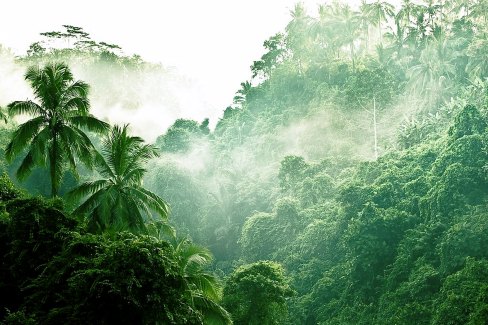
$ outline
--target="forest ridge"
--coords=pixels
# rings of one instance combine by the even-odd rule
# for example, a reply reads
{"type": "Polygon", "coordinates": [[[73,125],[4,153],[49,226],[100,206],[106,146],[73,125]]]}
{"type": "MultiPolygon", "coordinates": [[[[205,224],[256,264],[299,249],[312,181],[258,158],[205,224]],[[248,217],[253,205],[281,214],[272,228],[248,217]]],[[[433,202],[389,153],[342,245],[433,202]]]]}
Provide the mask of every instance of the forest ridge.
{"type": "MultiPolygon", "coordinates": [[[[124,124],[113,123],[109,113],[122,106],[135,113],[147,103],[178,106],[179,97],[171,92],[187,84],[185,79],[161,65],[146,62],[139,56],[125,56],[119,46],[93,39],[82,27],[63,25],[60,31],[43,32],[24,55],[15,57],[8,49],[0,46],[0,69],[9,81],[23,76],[33,94],[26,100],[0,94],[0,171],[0,292],[0,323],[9,324],[485,324],[488,317],[488,225],[487,202],[488,6],[488,1],[404,1],[397,6],[381,0],[362,2],[357,9],[339,1],[321,5],[312,13],[300,3],[293,7],[287,28],[264,41],[264,54],[250,65],[252,79],[243,82],[213,130],[208,119],[201,121],[178,118],[150,144],[133,132],[130,119],[124,124]]],[[[0,83],[0,90],[18,93],[7,83],[0,83]]]]}

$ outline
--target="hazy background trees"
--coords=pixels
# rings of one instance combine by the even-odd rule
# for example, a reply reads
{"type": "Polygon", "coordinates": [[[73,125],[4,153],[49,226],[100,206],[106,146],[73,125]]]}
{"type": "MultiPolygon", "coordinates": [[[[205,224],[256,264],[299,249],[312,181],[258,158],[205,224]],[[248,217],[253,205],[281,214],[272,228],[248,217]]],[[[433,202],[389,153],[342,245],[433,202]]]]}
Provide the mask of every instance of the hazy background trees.
{"type": "MultiPolygon", "coordinates": [[[[486,21],[483,1],[441,2],[404,2],[398,6],[381,1],[365,1],[358,7],[336,2],[309,9],[299,3],[292,9],[288,26],[264,42],[264,54],[250,66],[251,79],[243,81],[219,121],[175,116],[150,139],[152,154],[141,160],[121,149],[113,159],[102,150],[106,165],[117,157],[141,162],[129,178],[121,171],[119,179],[145,188],[166,201],[170,208],[169,224],[163,219],[146,225],[149,236],[118,235],[108,238],[85,234],[86,227],[64,243],[70,247],[37,256],[50,261],[64,261],[70,254],[84,262],[84,245],[68,245],[82,241],[100,241],[103,248],[92,254],[106,258],[112,246],[122,251],[163,245],[162,252],[178,266],[167,269],[181,282],[175,304],[187,310],[187,322],[214,319],[230,322],[220,300],[236,324],[258,323],[281,324],[410,324],[481,323],[486,317],[485,265],[487,258],[486,214],[485,209],[488,187],[486,172],[487,80],[484,54],[486,21]],[[216,281],[215,274],[221,275],[222,284],[216,281]]],[[[149,64],[137,57],[125,58],[115,45],[90,41],[81,29],[66,27],[66,32],[44,35],[51,40],[66,39],[67,46],[55,49],[46,42],[34,45],[21,62],[39,62],[56,56],[72,63],[80,53],[92,85],[92,103],[99,105],[100,119],[110,115],[114,102],[139,109],[147,103],[144,87],[160,77],[163,67],[149,64]]],[[[14,172],[20,161],[7,164],[4,160],[0,165],[18,185],[33,193],[46,184],[39,171],[31,176],[38,184],[17,182],[14,172]]],[[[11,201],[17,190],[6,186],[4,224],[15,222],[14,211],[28,205],[27,201],[11,201]]],[[[20,295],[11,316],[44,317],[44,311],[34,309],[20,295]]],[[[80,179],[72,178],[59,193],[104,177],[82,169],[80,179]]],[[[6,146],[18,123],[7,117],[6,127],[1,129],[0,140],[6,146]]],[[[41,288],[46,285],[29,265],[24,273],[41,288]]],[[[103,150],[103,137],[89,134],[96,149],[103,150]]],[[[127,278],[107,277],[106,281],[115,289],[127,278]]],[[[3,245],[4,253],[16,247],[7,235],[3,245]]],[[[86,268],[101,271],[106,266],[90,261],[86,268]]],[[[84,285],[91,281],[86,272],[75,280],[84,285]]],[[[7,280],[14,276],[4,264],[1,271],[7,280]]],[[[74,270],[66,270],[65,276],[71,278],[74,270]]],[[[148,86],[156,97],[163,95],[148,86]]],[[[161,258],[147,254],[149,260],[161,258]]]]}

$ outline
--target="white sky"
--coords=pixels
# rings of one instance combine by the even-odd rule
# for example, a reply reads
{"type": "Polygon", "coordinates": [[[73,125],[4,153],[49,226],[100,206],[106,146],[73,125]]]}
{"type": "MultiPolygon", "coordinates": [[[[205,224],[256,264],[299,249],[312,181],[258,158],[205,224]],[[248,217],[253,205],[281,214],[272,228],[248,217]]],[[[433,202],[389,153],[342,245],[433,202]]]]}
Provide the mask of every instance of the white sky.
{"type": "MultiPolygon", "coordinates": [[[[117,44],[121,46],[126,54],[140,54],[145,60],[161,63],[165,66],[174,66],[179,71],[202,86],[212,110],[222,111],[231,101],[240,83],[250,78],[250,65],[264,53],[262,42],[285,27],[290,18],[289,11],[297,1],[293,0],[172,0],[140,0],[136,1],[88,0],[77,2],[62,0],[29,1],[23,0],[9,0],[2,3],[0,15],[0,44],[9,47],[17,54],[23,54],[31,43],[41,39],[39,32],[60,30],[63,23],[83,27],[94,40],[117,44]]],[[[304,2],[310,11],[315,11],[320,1],[308,0],[304,2]]]]}

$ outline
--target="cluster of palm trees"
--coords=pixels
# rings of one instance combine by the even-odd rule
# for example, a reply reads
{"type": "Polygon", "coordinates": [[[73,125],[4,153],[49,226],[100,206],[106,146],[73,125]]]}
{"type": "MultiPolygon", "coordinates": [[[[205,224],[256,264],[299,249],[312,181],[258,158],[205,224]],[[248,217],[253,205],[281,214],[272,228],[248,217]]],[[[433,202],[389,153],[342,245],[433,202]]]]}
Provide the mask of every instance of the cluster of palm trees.
{"type": "Polygon", "coordinates": [[[300,47],[303,51],[308,46],[320,46],[334,56],[342,48],[350,48],[351,42],[356,50],[365,52],[371,48],[371,28],[377,28],[377,43],[382,46],[385,39],[391,43],[397,42],[402,43],[405,47],[420,48],[425,44],[438,28],[447,28],[447,24],[462,20],[478,25],[485,26],[488,7],[488,0],[446,1],[427,0],[423,3],[415,3],[410,0],[403,0],[400,7],[397,11],[394,5],[387,1],[377,0],[370,2],[363,0],[357,11],[346,3],[335,1],[329,4],[319,6],[317,18],[308,16],[303,3],[297,3],[291,13],[292,19],[286,28],[289,48],[300,47]]]}
{"type": "Polygon", "coordinates": [[[77,175],[78,161],[90,168],[95,168],[102,179],[82,183],[68,193],[66,198],[73,202],[81,202],[73,211],[74,215],[86,216],[88,229],[93,232],[114,232],[127,230],[132,232],[149,234],[169,241],[178,259],[178,264],[185,279],[187,293],[191,298],[196,309],[201,312],[207,324],[232,324],[231,317],[219,304],[222,294],[221,284],[214,275],[205,271],[205,266],[212,261],[212,254],[205,248],[194,244],[188,239],[177,240],[174,230],[167,222],[169,208],[163,199],[142,186],[142,180],[146,170],[143,165],[159,154],[155,146],[144,143],[143,139],[129,134],[128,125],[112,127],[89,113],[88,85],[81,81],[75,81],[69,67],[63,63],[51,63],[42,68],[30,67],[24,77],[32,86],[37,102],[29,100],[12,102],[7,107],[7,112],[0,111],[2,120],[19,115],[28,115],[32,118],[19,125],[13,133],[5,151],[7,160],[11,161],[17,156],[23,156],[20,166],[15,174],[21,180],[28,176],[35,166],[47,167],[50,173],[51,194],[54,198],[58,193],[63,175],[68,170],[77,175]],[[85,131],[91,131],[105,136],[99,152],[95,147],[85,131]],[[154,213],[159,217],[153,223],[147,223],[154,213]]]}
{"type": "Polygon", "coordinates": [[[319,6],[318,17],[312,17],[307,14],[303,4],[297,4],[291,13],[292,19],[286,28],[287,36],[287,46],[300,74],[309,67],[325,65],[344,56],[350,59],[353,72],[358,68],[358,60],[372,56],[376,48],[376,62],[381,66],[394,66],[405,70],[412,90],[420,91],[421,95],[437,92],[441,89],[448,89],[453,78],[458,77],[463,80],[486,76],[488,69],[488,60],[485,53],[488,48],[487,18],[488,14],[488,0],[445,1],[439,0],[425,0],[421,3],[404,0],[398,9],[385,0],[363,1],[357,10],[345,3],[339,2],[319,6]],[[459,71],[466,75],[460,75],[459,71]]]}
{"type": "Polygon", "coordinates": [[[82,81],[75,80],[68,66],[62,63],[52,63],[42,68],[34,66],[27,70],[25,77],[32,87],[37,103],[31,100],[11,102],[7,107],[9,117],[28,114],[32,118],[23,123],[13,132],[11,140],[6,147],[5,154],[8,161],[26,152],[15,174],[21,180],[26,178],[36,166],[48,167],[49,172],[52,196],[57,196],[63,176],[68,169],[76,176],[79,161],[91,169],[95,167],[103,179],[92,182],[83,183],[69,193],[68,197],[72,199],[86,199],[75,211],[76,214],[88,216],[89,224],[93,231],[104,231],[110,228],[116,230],[126,229],[135,232],[142,232],[145,227],[145,218],[153,215],[152,211],[165,220],[168,215],[168,206],[160,197],[142,187],[142,178],[145,172],[144,163],[157,155],[156,148],[143,142],[141,138],[128,135],[128,125],[122,127],[116,126],[112,127],[89,113],[88,85],[82,81]],[[100,134],[108,134],[102,146],[101,153],[96,150],[86,131],[91,131],[100,134]]]}

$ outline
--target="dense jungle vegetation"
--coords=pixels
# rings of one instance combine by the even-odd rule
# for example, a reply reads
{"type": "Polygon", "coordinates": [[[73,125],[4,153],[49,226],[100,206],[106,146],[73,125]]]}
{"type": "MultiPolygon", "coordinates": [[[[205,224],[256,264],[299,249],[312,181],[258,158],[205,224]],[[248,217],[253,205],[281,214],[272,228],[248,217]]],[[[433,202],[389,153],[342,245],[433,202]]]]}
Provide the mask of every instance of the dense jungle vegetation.
{"type": "Polygon", "coordinates": [[[0,48],[1,93],[0,166],[0,322],[7,324],[474,324],[488,323],[488,0],[402,2],[401,6],[379,0],[363,2],[358,9],[337,1],[315,9],[296,4],[286,29],[264,41],[264,55],[251,64],[252,80],[245,81],[213,129],[208,119],[201,121],[178,118],[152,142],[140,138],[127,124],[115,125],[110,118],[120,106],[135,113],[148,102],[179,105],[171,90],[186,86],[186,80],[161,65],[148,63],[138,56],[125,56],[117,45],[96,41],[80,27],[65,25],[62,30],[43,33],[25,55],[15,57],[7,48],[0,48]],[[22,75],[33,93],[28,99],[6,96],[22,75]]]}

